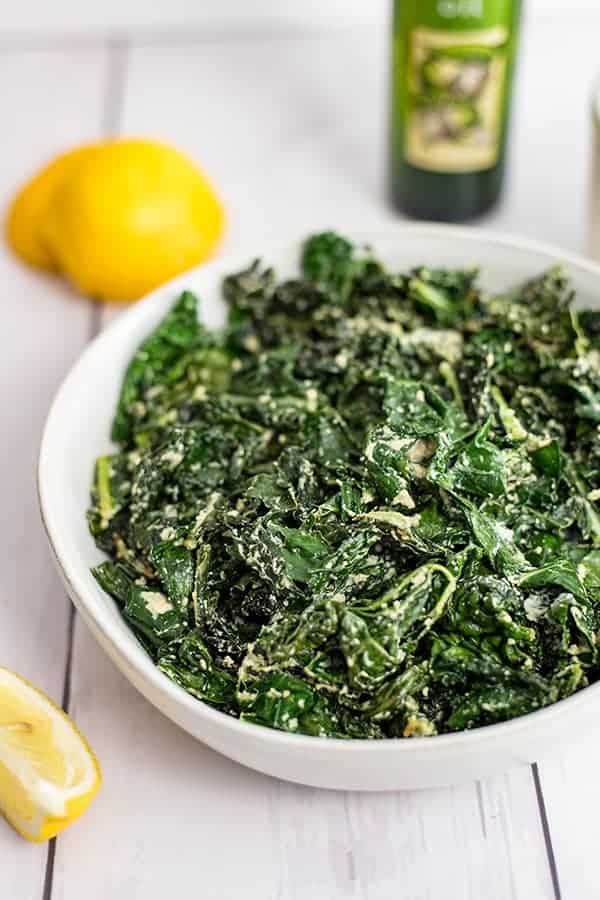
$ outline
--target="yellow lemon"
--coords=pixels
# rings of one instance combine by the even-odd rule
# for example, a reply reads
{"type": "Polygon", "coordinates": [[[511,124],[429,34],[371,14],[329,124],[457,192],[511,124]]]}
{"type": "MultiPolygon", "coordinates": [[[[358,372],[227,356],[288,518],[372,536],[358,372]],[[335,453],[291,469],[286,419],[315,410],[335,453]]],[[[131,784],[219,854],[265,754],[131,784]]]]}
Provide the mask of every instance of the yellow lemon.
{"type": "Polygon", "coordinates": [[[188,158],[173,148],[147,140],[120,140],[103,145],[99,152],[85,155],[69,175],[62,180],[55,191],[42,229],[43,239],[59,269],[68,276],[80,291],[95,298],[126,301],[136,299],[168,279],[202,261],[211,254],[222,233],[224,218],[222,208],[206,178],[188,158]]]}
{"type": "Polygon", "coordinates": [[[80,161],[96,149],[95,144],[74,149],[55,158],[18,192],[9,209],[6,225],[7,238],[14,251],[31,265],[52,271],[57,268],[42,237],[41,226],[46,220],[57,188],[70,174],[80,161]]]}
{"type": "Polygon", "coordinates": [[[0,811],[21,835],[31,841],[44,841],[62,831],[86,809],[100,786],[101,776],[95,756],[68,716],[48,698],[15,673],[0,666],[0,811]]]}

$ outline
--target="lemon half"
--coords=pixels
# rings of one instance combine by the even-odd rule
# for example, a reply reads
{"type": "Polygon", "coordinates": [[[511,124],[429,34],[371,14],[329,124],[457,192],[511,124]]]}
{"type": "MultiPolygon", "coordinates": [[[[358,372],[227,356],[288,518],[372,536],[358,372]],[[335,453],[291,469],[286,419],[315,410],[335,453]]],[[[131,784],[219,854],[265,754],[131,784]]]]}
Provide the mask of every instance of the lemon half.
{"type": "Polygon", "coordinates": [[[0,811],[18,832],[28,840],[39,842],[53,837],[81,815],[96,794],[101,782],[100,770],[96,758],[70,718],[47,697],[18,675],[0,666],[0,811]]]}
{"type": "Polygon", "coordinates": [[[41,223],[46,221],[53,204],[56,191],[66,178],[70,176],[77,164],[94,151],[97,145],[85,145],[58,156],[47,165],[19,191],[13,200],[8,212],[6,227],[8,242],[16,253],[26,262],[33,266],[52,271],[57,271],[57,263],[45,241],[41,229],[41,223]]]}
{"type": "Polygon", "coordinates": [[[196,164],[177,149],[156,141],[141,139],[118,139],[80,147],[56,158],[18,193],[10,208],[6,224],[7,239],[14,251],[29,264],[65,275],[81,292],[94,299],[121,301],[135,300],[169,279],[209,257],[219,242],[224,228],[224,211],[211,185],[196,164]]]}

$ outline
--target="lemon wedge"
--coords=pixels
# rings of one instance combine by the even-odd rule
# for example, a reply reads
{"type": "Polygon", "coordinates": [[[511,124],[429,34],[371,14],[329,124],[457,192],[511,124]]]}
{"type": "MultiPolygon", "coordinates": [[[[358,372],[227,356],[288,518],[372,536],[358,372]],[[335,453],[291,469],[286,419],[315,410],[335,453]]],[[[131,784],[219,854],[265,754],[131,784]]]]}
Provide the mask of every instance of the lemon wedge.
{"type": "Polygon", "coordinates": [[[86,809],[100,786],[101,776],[96,758],[70,718],[47,697],[22,678],[10,670],[0,667],[0,811],[18,832],[26,839],[37,842],[49,839],[65,828],[86,809]]]}

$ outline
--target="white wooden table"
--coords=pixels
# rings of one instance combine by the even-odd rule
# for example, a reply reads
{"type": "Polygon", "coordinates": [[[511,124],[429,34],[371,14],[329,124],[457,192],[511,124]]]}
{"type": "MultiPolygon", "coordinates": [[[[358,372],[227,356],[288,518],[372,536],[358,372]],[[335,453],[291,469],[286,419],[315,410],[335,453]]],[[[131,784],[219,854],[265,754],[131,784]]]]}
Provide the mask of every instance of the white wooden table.
{"type": "MultiPolygon", "coordinates": [[[[34,480],[36,454],[43,419],[54,389],[72,361],[111,313],[72,295],[62,284],[24,269],[0,247],[1,316],[0,393],[3,420],[0,447],[0,661],[22,672],[67,706],[96,749],[104,770],[104,786],[92,809],[77,826],[49,846],[28,846],[0,823],[0,900],[158,900],[169,896],[209,900],[347,900],[463,900],[596,900],[600,893],[595,863],[600,845],[600,772],[597,749],[582,742],[566,757],[553,758],[488,781],[428,792],[369,795],[331,793],[280,783],[237,766],[190,739],[145,702],[113,667],[73,612],[54,573],[37,514],[34,480]]],[[[120,34],[104,39],[45,37],[0,38],[0,196],[6,201],[16,184],[53,153],[70,144],[110,134],[149,134],[173,141],[196,157],[219,185],[230,216],[229,249],[244,245],[255,251],[271,235],[297,234],[333,223],[371,224],[394,219],[384,200],[386,33],[380,28],[345,28],[228,35],[224,32],[120,34]]],[[[524,32],[509,181],[503,206],[484,226],[527,234],[577,249],[585,249],[589,126],[589,90],[598,58],[600,11],[587,17],[529,21],[524,32]]]]}

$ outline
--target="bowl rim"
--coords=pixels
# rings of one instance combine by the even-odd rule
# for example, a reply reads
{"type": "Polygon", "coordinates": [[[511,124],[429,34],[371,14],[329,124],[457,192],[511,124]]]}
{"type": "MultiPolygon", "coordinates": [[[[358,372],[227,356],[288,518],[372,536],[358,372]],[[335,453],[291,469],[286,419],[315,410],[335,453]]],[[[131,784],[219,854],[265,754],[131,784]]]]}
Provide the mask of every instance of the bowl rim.
{"type": "MultiPolygon", "coordinates": [[[[90,359],[111,343],[112,337],[138,319],[142,320],[153,303],[164,297],[166,291],[175,293],[185,288],[196,273],[237,267],[249,258],[257,257],[244,247],[195,267],[161,285],[132,305],[88,343],[65,375],[55,393],[44,423],[38,458],[36,484],[42,523],[56,564],[75,604],[85,621],[93,623],[92,632],[98,630],[117,656],[142,680],[195,717],[208,720],[221,730],[229,731],[232,737],[253,737],[258,741],[301,750],[316,747],[347,753],[394,754],[430,753],[446,750],[464,751],[475,750],[482,740],[489,742],[530,731],[543,722],[547,726],[568,710],[572,712],[600,694],[600,680],[548,706],[502,722],[459,731],[432,735],[417,741],[394,737],[380,739],[324,737],[288,732],[241,720],[222,712],[188,693],[159,670],[131,631],[116,631],[99,603],[83,583],[79,565],[68,558],[52,502],[50,487],[54,436],[60,430],[61,408],[63,399],[90,359]]],[[[554,257],[559,265],[570,265],[598,278],[600,289],[600,264],[576,252],[566,251],[555,244],[483,228],[424,222],[420,223],[406,221],[353,228],[347,225],[332,225],[331,229],[346,234],[354,241],[376,246],[378,236],[408,232],[435,238],[443,237],[469,244],[483,243],[554,257]]],[[[300,238],[291,236],[283,241],[264,240],[268,246],[264,257],[299,244],[300,238]]],[[[82,511],[82,528],[86,520],[82,511]]]]}

